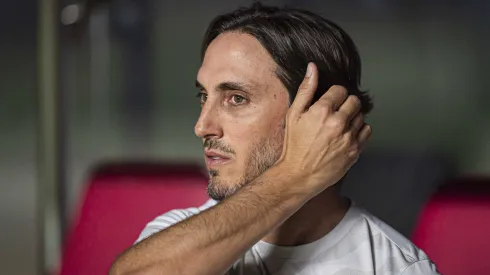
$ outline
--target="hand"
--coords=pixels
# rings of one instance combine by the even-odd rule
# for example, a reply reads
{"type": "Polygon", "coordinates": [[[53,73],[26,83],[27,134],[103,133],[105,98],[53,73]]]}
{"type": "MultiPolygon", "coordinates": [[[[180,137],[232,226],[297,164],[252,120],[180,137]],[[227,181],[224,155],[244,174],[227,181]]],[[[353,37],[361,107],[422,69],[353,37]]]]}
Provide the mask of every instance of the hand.
{"type": "Polygon", "coordinates": [[[364,123],[364,116],[360,112],[361,104],[359,99],[355,96],[348,96],[347,90],[340,86],[333,86],[316,102],[310,106],[313,97],[318,85],[318,69],[313,63],[309,63],[306,75],[298,91],[297,95],[288,112],[286,120],[285,137],[282,154],[278,162],[290,174],[298,177],[301,182],[301,188],[306,188],[309,195],[314,196],[338,182],[357,160],[364,145],[371,135],[371,127],[364,123]]]}

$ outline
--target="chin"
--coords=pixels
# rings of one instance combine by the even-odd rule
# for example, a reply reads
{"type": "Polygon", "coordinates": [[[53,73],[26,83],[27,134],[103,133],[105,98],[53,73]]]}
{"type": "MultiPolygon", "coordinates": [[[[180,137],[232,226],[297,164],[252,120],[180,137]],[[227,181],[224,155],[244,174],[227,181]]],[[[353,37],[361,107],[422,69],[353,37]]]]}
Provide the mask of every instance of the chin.
{"type": "Polygon", "coordinates": [[[214,175],[210,172],[211,177],[208,185],[207,190],[209,197],[217,201],[221,201],[234,194],[245,184],[239,179],[225,178],[218,175],[214,175]]]}

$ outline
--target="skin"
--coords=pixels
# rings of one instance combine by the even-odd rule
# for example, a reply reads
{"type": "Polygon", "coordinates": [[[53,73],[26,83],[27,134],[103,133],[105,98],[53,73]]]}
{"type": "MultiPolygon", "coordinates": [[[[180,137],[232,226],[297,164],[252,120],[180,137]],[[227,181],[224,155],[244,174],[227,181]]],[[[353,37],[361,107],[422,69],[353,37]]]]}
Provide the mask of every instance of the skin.
{"type": "Polygon", "coordinates": [[[245,34],[228,33],[221,35],[213,41],[208,49],[198,76],[202,92],[202,112],[195,128],[196,134],[203,139],[206,154],[219,154],[221,159],[206,162],[210,173],[210,194],[224,199],[221,203],[199,214],[157,233],[129,249],[119,257],[113,265],[110,274],[222,274],[247,250],[261,239],[280,245],[294,245],[306,243],[319,238],[329,232],[343,216],[348,206],[330,187],[340,180],[354,163],[371,133],[370,127],[364,123],[358,98],[347,96],[347,90],[335,85],[318,101],[311,105],[311,101],[318,82],[318,72],[315,65],[310,63],[304,80],[292,105],[288,106],[289,99],[286,90],[274,74],[275,64],[267,53],[253,37],[245,34]],[[247,90],[221,84],[225,82],[243,83],[247,90]],[[324,211],[316,211],[320,206],[324,211]]]}
{"type": "Polygon", "coordinates": [[[225,154],[231,158],[223,164],[215,165],[207,165],[208,170],[212,171],[210,178],[209,193],[215,194],[214,198],[219,200],[232,194],[238,189],[249,182],[275,163],[281,154],[284,135],[284,120],[289,107],[289,96],[286,89],[274,73],[276,66],[266,50],[252,36],[234,33],[227,33],[217,37],[209,46],[198,74],[197,79],[201,93],[201,101],[202,111],[195,127],[195,132],[197,136],[202,138],[206,149],[219,150],[223,147],[231,148],[235,154],[225,154]],[[240,84],[225,90],[219,88],[228,82],[240,84]],[[212,140],[218,142],[210,142],[212,146],[206,146],[206,140],[212,140]]]}
{"type": "MultiPolygon", "coordinates": [[[[197,77],[197,86],[200,90],[201,114],[195,126],[195,134],[203,140],[204,147],[224,151],[231,151],[230,160],[223,164],[206,166],[211,171],[208,191],[213,199],[221,200],[231,195],[269,168],[277,161],[282,152],[284,137],[285,117],[289,107],[290,98],[287,89],[277,77],[275,73],[277,66],[269,54],[252,35],[236,33],[226,33],[217,37],[208,48],[197,77]],[[224,90],[219,87],[228,82],[240,83],[240,90],[232,89],[224,90]]],[[[314,241],[328,233],[341,219],[347,210],[348,205],[335,190],[325,190],[321,195],[310,201],[290,219],[263,238],[267,242],[285,246],[298,245],[314,241]],[[314,209],[325,209],[320,212],[314,209]]]]}

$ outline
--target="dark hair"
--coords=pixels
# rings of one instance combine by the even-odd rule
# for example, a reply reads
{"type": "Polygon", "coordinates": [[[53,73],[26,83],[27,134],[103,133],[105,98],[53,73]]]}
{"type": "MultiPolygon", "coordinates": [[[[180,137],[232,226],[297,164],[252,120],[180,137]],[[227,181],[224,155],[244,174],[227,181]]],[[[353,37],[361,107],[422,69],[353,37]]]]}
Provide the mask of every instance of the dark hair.
{"type": "Polygon", "coordinates": [[[281,8],[266,6],[256,2],[251,7],[239,9],[230,13],[220,15],[213,20],[207,30],[202,45],[201,55],[202,59],[210,43],[219,35],[226,32],[239,32],[249,34],[256,38],[269,53],[278,66],[276,72],[278,77],[288,90],[292,102],[303,79],[308,62],[314,62],[319,70],[319,86],[314,98],[315,102],[325,93],[331,85],[342,85],[348,90],[349,94],[358,96],[361,101],[361,112],[368,113],[372,108],[372,102],[370,97],[364,92],[359,89],[361,74],[361,62],[358,52],[354,43],[347,33],[334,23],[316,14],[303,10],[288,8],[281,8]]]}

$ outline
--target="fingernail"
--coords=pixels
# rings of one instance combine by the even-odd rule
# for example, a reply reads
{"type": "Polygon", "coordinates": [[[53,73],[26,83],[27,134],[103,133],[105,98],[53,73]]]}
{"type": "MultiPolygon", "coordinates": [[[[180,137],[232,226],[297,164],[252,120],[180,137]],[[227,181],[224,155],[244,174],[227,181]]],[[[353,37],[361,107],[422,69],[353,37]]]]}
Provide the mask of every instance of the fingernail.
{"type": "Polygon", "coordinates": [[[309,63],[308,64],[306,73],[306,77],[310,77],[312,74],[313,70],[311,62],[309,63]]]}

